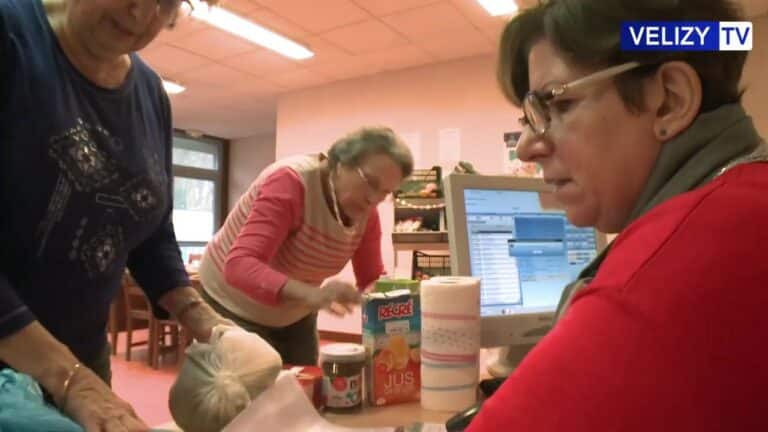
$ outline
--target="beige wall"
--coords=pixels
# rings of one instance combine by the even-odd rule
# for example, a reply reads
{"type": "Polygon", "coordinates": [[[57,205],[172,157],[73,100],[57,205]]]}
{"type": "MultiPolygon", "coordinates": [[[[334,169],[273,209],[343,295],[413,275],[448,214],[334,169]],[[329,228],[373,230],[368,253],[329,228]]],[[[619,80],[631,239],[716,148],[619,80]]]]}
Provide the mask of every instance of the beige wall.
{"type": "Polygon", "coordinates": [[[247,189],[256,177],[266,166],[275,161],[275,135],[269,134],[234,140],[230,143],[229,170],[228,204],[230,209],[235,205],[239,198],[247,189]]]}

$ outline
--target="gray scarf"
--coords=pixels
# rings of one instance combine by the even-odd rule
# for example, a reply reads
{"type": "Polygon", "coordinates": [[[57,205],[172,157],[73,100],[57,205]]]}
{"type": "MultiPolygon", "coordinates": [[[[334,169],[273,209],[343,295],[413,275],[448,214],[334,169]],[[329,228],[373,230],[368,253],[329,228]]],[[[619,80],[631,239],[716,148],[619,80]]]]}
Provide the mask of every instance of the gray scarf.
{"type": "MultiPolygon", "coordinates": [[[[763,148],[760,144],[761,140],[750,118],[739,104],[730,104],[699,115],[689,128],[679,135],[664,144],[648,181],[626,223],[625,227],[664,201],[704,185],[728,168],[736,164],[757,159],[764,159],[763,148]]],[[[609,244],[580,274],[578,280],[568,285],[564,290],[557,308],[556,319],[560,318],[567,308],[573,295],[593,278],[611,249],[609,244]]]]}

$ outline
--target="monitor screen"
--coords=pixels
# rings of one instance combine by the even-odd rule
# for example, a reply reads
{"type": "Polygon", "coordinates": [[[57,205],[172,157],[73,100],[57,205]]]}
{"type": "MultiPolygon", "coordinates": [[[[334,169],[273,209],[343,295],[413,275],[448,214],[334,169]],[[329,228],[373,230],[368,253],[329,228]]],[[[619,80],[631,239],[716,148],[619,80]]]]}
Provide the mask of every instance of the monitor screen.
{"type": "Polygon", "coordinates": [[[576,279],[579,273],[597,254],[598,248],[595,230],[591,228],[579,228],[568,222],[563,211],[557,209],[550,193],[531,190],[511,190],[492,188],[465,188],[463,192],[463,208],[466,219],[466,234],[470,274],[481,279],[481,315],[485,317],[523,313],[554,312],[564,287],[576,279]]]}

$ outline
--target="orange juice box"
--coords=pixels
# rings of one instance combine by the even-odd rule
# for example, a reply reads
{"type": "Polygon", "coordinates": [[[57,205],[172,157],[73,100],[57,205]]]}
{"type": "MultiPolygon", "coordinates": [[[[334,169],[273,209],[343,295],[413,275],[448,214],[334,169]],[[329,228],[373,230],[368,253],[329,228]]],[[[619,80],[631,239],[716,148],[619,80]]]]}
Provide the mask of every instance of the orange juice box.
{"type": "Polygon", "coordinates": [[[400,289],[387,292],[376,292],[364,295],[362,309],[363,333],[363,343],[366,349],[367,358],[366,371],[366,387],[369,405],[379,406],[420,400],[420,335],[421,327],[419,294],[406,289],[400,289]]]}

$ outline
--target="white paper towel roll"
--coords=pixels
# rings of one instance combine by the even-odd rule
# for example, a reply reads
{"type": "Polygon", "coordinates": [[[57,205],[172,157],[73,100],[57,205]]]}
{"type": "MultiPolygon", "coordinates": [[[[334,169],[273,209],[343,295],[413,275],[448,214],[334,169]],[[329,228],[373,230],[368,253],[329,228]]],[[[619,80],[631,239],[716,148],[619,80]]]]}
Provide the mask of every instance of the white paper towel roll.
{"type": "Polygon", "coordinates": [[[479,378],[480,322],[480,284],[478,279],[469,277],[437,277],[421,282],[421,318],[422,324],[421,337],[421,404],[426,409],[444,411],[456,411],[464,409],[476,402],[476,390],[479,378]]]}

